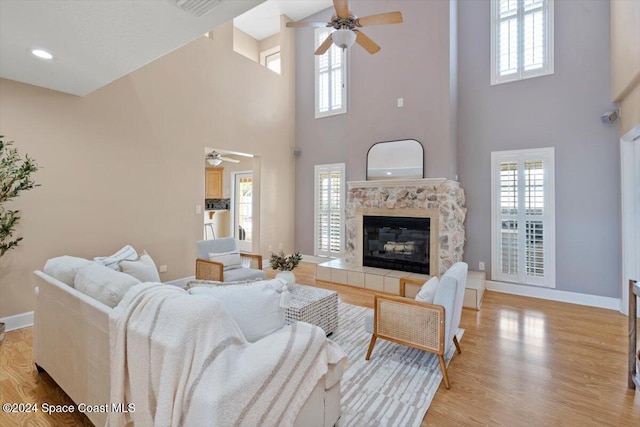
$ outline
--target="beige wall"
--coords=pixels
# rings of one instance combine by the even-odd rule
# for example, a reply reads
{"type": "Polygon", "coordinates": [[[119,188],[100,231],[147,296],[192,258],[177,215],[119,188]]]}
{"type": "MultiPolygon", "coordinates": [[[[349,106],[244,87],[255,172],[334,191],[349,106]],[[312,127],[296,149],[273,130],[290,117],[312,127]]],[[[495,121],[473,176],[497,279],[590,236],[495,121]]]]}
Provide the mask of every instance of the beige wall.
{"type": "Polygon", "coordinates": [[[233,27],[233,49],[238,53],[239,53],[255,62],[259,62],[259,42],[250,35],[235,27],[233,27]]]}
{"type": "Polygon", "coordinates": [[[621,110],[620,133],[623,135],[640,123],[640,0],[612,0],[610,4],[611,10],[611,47],[612,97],[614,101],[619,103],[621,110]]]}
{"type": "MultiPolygon", "coordinates": [[[[266,254],[268,246],[282,242],[289,251],[293,248],[294,159],[292,154],[294,134],[294,90],[293,71],[285,78],[243,58],[232,50],[233,25],[229,22],[215,30],[213,39],[203,37],[85,97],[77,97],[8,80],[0,79],[0,131],[15,141],[20,151],[34,156],[42,167],[36,178],[42,186],[21,196],[11,207],[22,209],[23,217],[19,231],[24,238],[21,246],[0,259],[0,318],[33,310],[33,270],[41,268],[48,258],[65,254],[86,257],[111,254],[125,244],[131,244],[140,251],[146,248],[158,265],[167,264],[170,270],[161,276],[163,281],[193,274],[196,241],[202,238],[202,215],[195,215],[195,206],[203,204],[204,185],[203,146],[257,154],[262,160],[257,172],[262,191],[258,206],[261,218],[269,218],[268,227],[259,230],[262,254],[266,254]]],[[[291,67],[295,42],[284,32],[285,67],[291,67]]]]}
{"type": "Polygon", "coordinates": [[[275,47],[279,45],[280,43],[280,33],[277,33],[258,42],[259,44],[258,43],[259,52],[263,52],[264,51],[275,47]]]}

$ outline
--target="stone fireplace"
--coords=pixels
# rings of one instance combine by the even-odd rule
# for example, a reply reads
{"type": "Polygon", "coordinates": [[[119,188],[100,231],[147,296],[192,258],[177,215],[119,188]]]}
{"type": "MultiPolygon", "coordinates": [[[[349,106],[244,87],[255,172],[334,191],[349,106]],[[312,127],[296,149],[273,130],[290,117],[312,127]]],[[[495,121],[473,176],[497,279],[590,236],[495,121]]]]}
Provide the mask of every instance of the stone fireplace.
{"type": "MultiPolygon", "coordinates": [[[[363,266],[363,252],[366,248],[370,254],[372,251],[369,243],[362,243],[366,234],[363,228],[363,218],[372,216],[398,218],[430,218],[429,243],[429,272],[418,271],[410,267],[402,271],[422,273],[432,275],[440,275],[456,262],[462,260],[465,237],[464,221],[466,214],[464,191],[456,181],[441,179],[416,179],[414,180],[400,180],[349,182],[346,203],[346,237],[345,262],[350,265],[363,266]]],[[[402,236],[398,245],[388,243],[386,248],[400,252],[405,252],[421,238],[402,236]]],[[[380,245],[379,241],[370,244],[380,245]]],[[[384,267],[394,270],[399,268],[384,267]]],[[[384,250],[383,242],[380,249],[384,250]]]]}

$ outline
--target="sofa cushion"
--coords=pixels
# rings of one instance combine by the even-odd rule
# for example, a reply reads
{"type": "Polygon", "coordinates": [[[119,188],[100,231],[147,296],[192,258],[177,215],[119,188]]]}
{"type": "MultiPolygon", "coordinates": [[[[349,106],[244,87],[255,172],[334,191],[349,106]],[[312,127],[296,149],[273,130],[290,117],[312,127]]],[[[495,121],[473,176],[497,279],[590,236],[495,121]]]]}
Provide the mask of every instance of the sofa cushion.
{"type": "Polygon", "coordinates": [[[212,252],[208,253],[208,257],[210,261],[215,261],[224,264],[224,271],[226,271],[240,268],[242,267],[242,263],[239,251],[234,251],[216,253],[212,252]]]}
{"type": "Polygon", "coordinates": [[[92,263],[80,268],[75,278],[75,288],[79,291],[97,300],[110,307],[115,307],[120,301],[126,292],[135,285],[141,283],[139,280],[132,276],[114,270],[98,263],[92,263]]]}
{"type": "Polygon", "coordinates": [[[157,268],[152,258],[145,252],[138,260],[134,261],[124,260],[119,262],[119,269],[124,273],[133,276],[141,282],[161,282],[157,268]]]}
{"type": "Polygon", "coordinates": [[[93,260],[99,263],[114,270],[119,270],[119,263],[124,260],[136,260],[139,258],[137,253],[133,247],[129,245],[126,245],[118,251],[112,255],[103,257],[95,257],[93,260]]]}
{"type": "Polygon", "coordinates": [[[255,278],[253,279],[242,280],[234,281],[228,281],[220,282],[222,281],[204,280],[195,279],[193,280],[189,280],[184,289],[188,290],[195,287],[209,287],[224,286],[233,285],[248,284],[264,280],[264,278],[255,278]]]}
{"type": "Polygon", "coordinates": [[[416,301],[431,303],[433,303],[436,292],[438,286],[439,280],[437,276],[433,276],[423,285],[418,293],[415,298],[416,301]]]}
{"type": "Polygon", "coordinates": [[[234,285],[210,287],[193,287],[188,291],[191,295],[212,296],[221,300],[236,322],[249,342],[254,342],[265,336],[270,334],[284,326],[285,322],[285,311],[284,302],[288,296],[288,288],[282,281],[275,279],[241,285],[234,285]]]}
{"type": "Polygon", "coordinates": [[[93,261],[81,258],[70,256],[61,256],[55,258],[49,259],[46,263],[43,269],[43,272],[68,285],[74,287],[75,278],[80,268],[93,263],[93,261]]]}
{"type": "Polygon", "coordinates": [[[264,280],[266,279],[266,273],[261,270],[242,267],[237,269],[229,270],[224,272],[224,282],[233,281],[242,281],[259,279],[264,280]]]}

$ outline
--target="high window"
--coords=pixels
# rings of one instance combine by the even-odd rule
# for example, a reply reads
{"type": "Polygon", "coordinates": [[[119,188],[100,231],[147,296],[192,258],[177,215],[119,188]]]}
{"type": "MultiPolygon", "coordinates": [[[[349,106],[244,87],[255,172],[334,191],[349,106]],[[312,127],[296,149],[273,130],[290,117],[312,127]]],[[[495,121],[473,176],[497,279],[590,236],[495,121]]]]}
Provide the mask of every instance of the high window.
{"type": "Polygon", "coordinates": [[[276,47],[260,52],[260,63],[267,68],[281,75],[281,55],[280,46],[276,46],[276,47]]]}
{"type": "Polygon", "coordinates": [[[555,287],[555,226],[554,203],[554,148],[549,148],[494,152],[492,156],[492,276],[494,280],[551,287],[555,287]]]}
{"type": "Polygon", "coordinates": [[[314,197],[315,201],[314,242],[315,255],[322,256],[338,257],[342,255],[344,244],[344,205],[345,183],[345,164],[333,164],[329,165],[316,165],[314,169],[315,179],[315,188],[314,197]]]}
{"type": "MultiPolygon", "coordinates": [[[[325,54],[319,56],[315,54],[315,117],[319,118],[337,114],[346,113],[347,109],[346,104],[347,100],[346,91],[346,51],[332,44],[325,54]]],[[[328,28],[320,28],[315,30],[315,48],[317,49],[333,30],[328,28]]]]}
{"type": "Polygon", "coordinates": [[[491,0],[491,84],[496,84],[538,76],[553,74],[553,0],[491,0]]]}

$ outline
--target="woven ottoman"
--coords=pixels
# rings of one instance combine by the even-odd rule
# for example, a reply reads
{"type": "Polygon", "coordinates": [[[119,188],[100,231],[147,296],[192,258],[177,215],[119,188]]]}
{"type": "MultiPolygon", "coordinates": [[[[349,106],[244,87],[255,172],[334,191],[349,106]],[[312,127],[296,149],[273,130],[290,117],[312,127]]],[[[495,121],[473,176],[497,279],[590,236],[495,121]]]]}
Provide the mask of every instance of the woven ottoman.
{"type": "Polygon", "coordinates": [[[286,323],[290,324],[296,321],[301,321],[313,324],[320,327],[324,330],[326,335],[333,333],[337,329],[338,323],[338,296],[337,292],[303,285],[296,285],[291,294],[291,303],[285,312],[286,323]]]}

